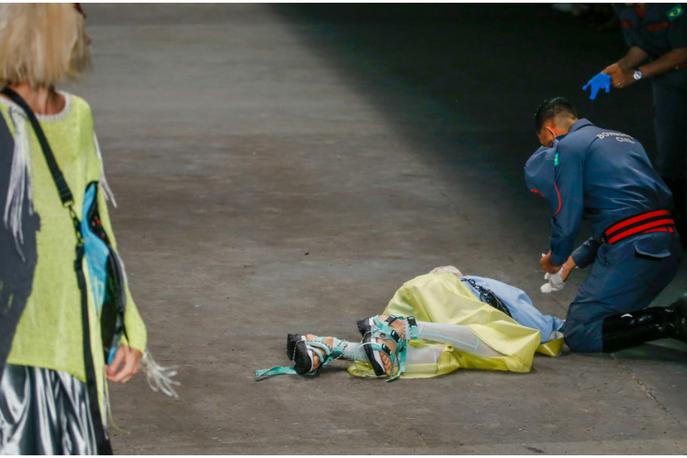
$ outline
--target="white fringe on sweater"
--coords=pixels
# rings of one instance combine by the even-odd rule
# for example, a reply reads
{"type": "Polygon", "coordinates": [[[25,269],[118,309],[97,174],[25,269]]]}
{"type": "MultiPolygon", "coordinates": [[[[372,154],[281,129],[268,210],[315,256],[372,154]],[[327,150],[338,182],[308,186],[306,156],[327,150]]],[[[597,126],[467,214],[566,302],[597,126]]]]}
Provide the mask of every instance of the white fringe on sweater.
{"type": "Polygon", "coordinates": [[[24,261],[24,256],[20,246],[24,242],[22,222],[22,214],[25,200],[28,200],[30,214],[33,214],[31,182],[30,147],[29,136],[27,130],[27,120],[24,114],[13,108],[9,109],[9,115],[15,131],[14,140],[14,148],[10,173],[10,178],[3,218],[4,225],[10,232],[14,238],[17,251],[24,261]]]}
{"type": "Polygon", "coordinates": [[[93,139],[97,154],[99,158],[100,162],[101,173],[100,182],[105,193],[106,200],[111,201],[114,207],[117,208],[117,203],[114,195],[108,183],[104,170],[104,164],[101,151],[97,137],[94,131],[93,139]]]}
{"type": "Polygon", "coordinates": [[[156,362],[149,351],[146,351],[143,356],[141,362],[143,370],[146,374],[147,382],[150,388],[155,392],[159,391],[168,396],[174,398],[179,398],[174,386],[182,385],[179,382],[173,379],[177,374],[176,367],[172,366],[168,367],[163,367],[156,362]]]}

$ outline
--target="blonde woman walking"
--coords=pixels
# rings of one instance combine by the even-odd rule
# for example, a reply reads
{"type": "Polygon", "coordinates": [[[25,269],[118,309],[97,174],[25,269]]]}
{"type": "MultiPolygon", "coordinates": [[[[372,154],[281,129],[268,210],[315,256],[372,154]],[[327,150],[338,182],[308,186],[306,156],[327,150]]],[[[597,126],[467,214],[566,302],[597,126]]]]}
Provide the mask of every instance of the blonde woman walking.
{"type": "Polygon", "coordinates": [[[2,334],[0,408],[0,452],[14,454],[80,454],[111,453],[107,429],[107,380],[124,384],[137,373],[146,345],[146,329],[129,291],[105,201],[110,197],[88,102],[79,97],[56,89],[56,85],[68,78],[77,78],[90,66],[89,41],[84,29],[85,17],[78,4],[17,4],[0,6],[0,154],[0,161],[9,166],[0,173],[0,252],[3,256],[0,283],[2,334]]]}

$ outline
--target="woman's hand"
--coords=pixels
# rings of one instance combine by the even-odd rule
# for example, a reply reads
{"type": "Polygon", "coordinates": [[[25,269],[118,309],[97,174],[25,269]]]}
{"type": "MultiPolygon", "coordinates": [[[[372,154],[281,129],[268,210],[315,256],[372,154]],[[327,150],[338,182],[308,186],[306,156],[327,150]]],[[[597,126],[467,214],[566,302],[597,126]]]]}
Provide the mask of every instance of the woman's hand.
{"type": "Polygon", "coordinates": [[[121,344],[116,353],[113,361],[110,365],[106,366],[106,374],[109,381],[117,383],[127,383],[139,370],[140,366],[140,362],[142,355],[140,351],[131,348],[127,345],[121,344]]]}

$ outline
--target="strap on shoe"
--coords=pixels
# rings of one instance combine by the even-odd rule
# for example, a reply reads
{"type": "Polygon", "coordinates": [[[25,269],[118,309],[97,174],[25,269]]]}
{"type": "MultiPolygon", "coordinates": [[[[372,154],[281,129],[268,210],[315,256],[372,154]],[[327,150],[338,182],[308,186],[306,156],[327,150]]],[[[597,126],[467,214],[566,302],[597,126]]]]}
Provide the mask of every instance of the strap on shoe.
{"type": "MultiPolygon", "coordinates": [[[[301,375],[310,376],[314,376],[318,374],[321,368],[328,364],[332,361],[339,358],[343,355],[343,350],[345,346],[344,342],[339,340],[333,348],[325,343],[323,337],[317,337],[312,340],[304,340],[310,357],[313,361],[313,353],[317,354],[320,361],[319,368],[301,375]]],[[[299,375],[293,366],[276,366],[270,369],[256,370],[255,376],[256,382],[273,376],[284,375],[299,375]]]]}
{"type": "Polygon", "coordinates": [[[330,362],[343,356],[343,349],[347,346],[344,342],[334,337],[334,345],[331,347],[324,342],[324,337],[317,337],[311,341],[306,340],[306,346],[310,349],[317,353],[321,363],[317,370],[330,363],[330,362]]]}
{"type": "Polygon", "coordinates": [[[380,345],[375,343],[371,343],[373,351],[384,351],[389,357],[392,363],[392,373],[387,380],[389,382],[397,379],[406,371],[406,360],[407,342],[418,339],[417,320],[412,316],[405,317],[390,315],[383,321],[376,315],[372,320],[374,325],[371,331],[371,337],[377,339],[392,338],[396,343],[396,350],[393,354],[385,345],[381,345],[379,349],[374,345],[380,345]],[[404,332],[405,337],[403,340],[395,329],[391,327],[392,322],[403,319],[405,328],[404,332]]]}
{"type": "Polygon", "coordinates": [[[406,319],[406,324],[407,324],[405,332],[406,336],[406,340],[416,340],[419,338],[419,334],[416,320],[414,316],[408,316],[406,319]]]}
{"type": "MultiPolygon", "coordinates": [[[[387,345],[379,343],[371,340],[367,342],[363,342],[363,345],[369,346],[373,352],[384,352],[389,358],[391,363],[392,369],[386,381],[389,382],[396,380],[405,372],[406,362],[406,349],[404,341],[399,342],[395,352],[392,352],[387,345]]],[[[371,333],[370,337],[371,339],[380,338],[374,336],[371,333]]]]}
{"type": "Polygon", "coordinates": [[[282,375],[296,375],[297,373],[293,366],[276,366],[269,369],[257,370],[255,372],[255,376],[256,382],[273,376],[282,375]]]}
{"type": "Polygon", "coordinates": [[[418,337],[417,320],[412,316],[405,317],[390,315],[384,321],[380,320],[378,316],[373,317],[374,326],[372,330],[373,335],[377,336],[380,332],[393,338],[397,343],[401,341],[400,336],[396,330],[390,326],[392,323],[398,320],[404,320],[404,329],[405,341],[416,340],[418,337]]]}

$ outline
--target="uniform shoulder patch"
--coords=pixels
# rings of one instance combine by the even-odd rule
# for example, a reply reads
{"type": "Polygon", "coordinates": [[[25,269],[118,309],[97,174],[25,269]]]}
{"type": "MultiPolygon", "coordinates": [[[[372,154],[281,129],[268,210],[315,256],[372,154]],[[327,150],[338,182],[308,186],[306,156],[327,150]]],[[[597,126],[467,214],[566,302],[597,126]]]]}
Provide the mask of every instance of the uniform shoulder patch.
{"type": "Polygon", "coordinates": [[[669,21],[673,21],[675,20],[684,14],[684,7],[680,4],[678,4],[666,12],[666,15],[669,21]]]}

